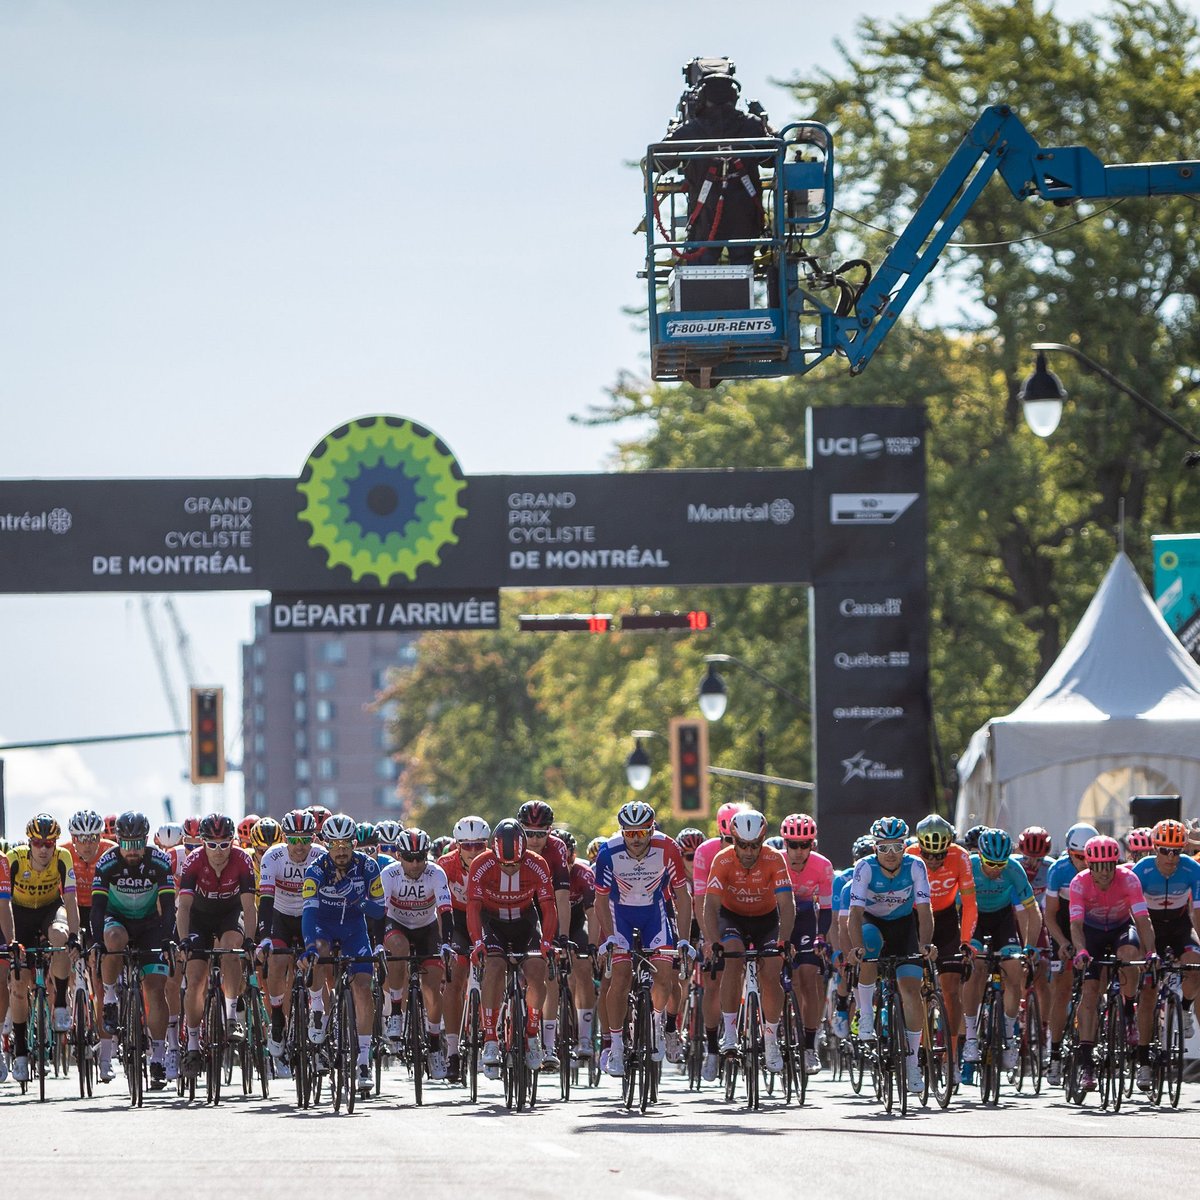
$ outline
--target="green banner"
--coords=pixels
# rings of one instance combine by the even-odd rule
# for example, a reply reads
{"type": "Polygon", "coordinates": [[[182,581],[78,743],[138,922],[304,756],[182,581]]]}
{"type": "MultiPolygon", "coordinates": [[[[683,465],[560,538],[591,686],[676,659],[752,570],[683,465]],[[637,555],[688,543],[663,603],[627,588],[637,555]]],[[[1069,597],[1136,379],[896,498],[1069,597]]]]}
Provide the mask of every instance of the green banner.
{"type": "Polygon", "coordinates": [[[1200,661],[1200,534],[1156,535],[1152,538],[1154,550],[1154,595],[1161,613],[1187,650],[1200,661]]]}

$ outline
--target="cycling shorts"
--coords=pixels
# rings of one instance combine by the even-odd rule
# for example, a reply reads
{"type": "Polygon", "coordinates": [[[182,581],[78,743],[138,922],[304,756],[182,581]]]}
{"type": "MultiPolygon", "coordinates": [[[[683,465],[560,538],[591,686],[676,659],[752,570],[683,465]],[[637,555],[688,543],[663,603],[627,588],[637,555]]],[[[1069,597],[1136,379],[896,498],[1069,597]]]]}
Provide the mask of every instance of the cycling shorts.
{"type": "Polygon", "coordinates": [[[30,908],[16,904],[11,904],[15,934],[15,940],[26,947],[43,947],[47,945],[48,930],[55,922],[62,903],[57,899],[51,903],[35,908],[30,908]]]}
{"type": "MultiPolygon", "coordinates": [[[[1150,915],[1154,936],[1156,951],[1160,956],[1168,951],[1177,958],[1187,951],[1200,952],[1200,942],[1187,912],[1173,913],[1158,918],[1152,910],[1150,915]]],[[[1135,930],[1132,937],[1133,944],[1141,946],[1135,930]]]]}
{"type": "Polygon", "coordinates": [[[617,947],[615,958],[627,957],[633,941],[633,934],[635,930],[640,934],[642,950],[654,950],[663,955],[672,953],[676,938],[675,924],[668,913],[666,904],[660,899],[656,904],[642,906],[624,906],[614,903],[612,907],[614,922],[613,936],[617,947]]]}
{"type": "MultiPolygon", "coordinates": [[[[340,926],[316,926],[313,941],[317,943],[325,943],[328,947],[328,953],[332,953],[334,943],[338,945],[341,954],[347,957],[369,958],[373,952],[365,921],[354,925],[340,926]]],[[[373,962],[357,962],[349,965],[348,970],[351,975],[372,973],[374,968],[373,962]]]]}
{"type": "Polygon", "coordinates": [[[793,966],[820,966],[822,961],[814,949],[818,928],[816,912],[807,904],[797,912],[789,943],[796,949],[793,959],[793,966]]]}
{"type": "Polygon", "coordinates": [[[150,975],[168,975],[168,968],[162,951],[162,923],[157,916],[138,919],[122,917],[116,914],[106,913],[104,926],[105,932],[114,928],[122,929],[126,932],[130,946],[144,953],[160,951],[143,959],[141,973],[144,977],[150,975]]]}
{"type": "Polygon", "coordinates": [[[579,956],[586,956],[588,949],[587,921],[586,910],[580,906],[571,908],[571,922],[568,939],[574,950],[579,956]]]}
{"type": "MultiPolygon", "coordinates": [[[[882,957],[906,957],[915,955],[919,952],[917,923],[915,913],[889,920],[877,919],[869,913],[864,913],[863,932],[863,942],[866,953],[864,961],[874,961],[882,957]]],[[[896,973],[898,978],[921,977],[923,973],[921,966],[916,964],[906,964],[898,967],[896,973]]]]}
{"type": "Polygon", "coordinates": [[[465,911],[454,909],[452,913],[452,920],[451,945],[458,956],[464,958],[470,954],[471,942],[465,911]]]}
{"type": "Polygon", "coordinates": [[[526,914],[514,920],[507,920],[492,916],[485,912],[482,918],[484,940],[488,955],[501,956],[510,953],[536,953],[540,952],[541,934],[540,921],[535,911],[529,909],[526,914]]]}
{"type": "Polygon", "coordinates": [[[436,920],[418,928],[408,928],[390,919],[386,922],[385,943],[399,936],[407,940],[410,952],[420,956],[423,961],[435,960],[439,958],[441,944],[440,923],[436,920]]]}
{"type": "Polygon", "coordinates": [[[959,913],[953,904],[934,913],[933,940],[938,952],[937,965],[939,973],[961,975],[963,969],[960,954],[962,941],[959,913]]]}
{"type": "Polygon", "coordinates": [[[1021,953],[1022,947],[1013,909],[1009,904],[1003,908],[993,912],[979,912],[972,944],[976,950],[982,952],[984,947],[984,938],[989,938],[992,948],[1000,951],[1003,958],[1012,957],[1021,953]]]}
{"type": "Polygon", "coordinates": [[[196,911],[193,907],[189,926],[190,934],[196,936],[198,940],[194,947],[189,950],[188,959],[204,958],[217,941],[226,934],[241,931],[242,908],[239,900],[236,906],[212,911],[196,911]]]}
{"type": "Polygon", "coordinates": [[[1085,948],[1093,960],[1085,970],[1085,979],[1099,979],[1101,970],[1094,960],[1103,957],[1113,957],[1121,947],[1137,944],[1132,928],[1126,924],[1109,929],[1097,928],[1084,924],[1085,947],[1076,947],[1077,951],[1085,948]]]}
{"type": "Polygon", "coordinates": [[[302,930],[302,916],[292,916],[275,909],[272,913],[272,922],[270,932],[270,938],[273,951],[277,953],[292,953],[303,949],[304,945],[302,930]]]}
{"type": "Polygon", "coordinates": [[[777,911],[759,915],[750,915],[733,913],[722,905],[719,909],[717,926],[718,938],[722,943],[733,940],[740,940],[746,948],[762,949],[778,941],[779,923],[779,916],[777,911]]]}

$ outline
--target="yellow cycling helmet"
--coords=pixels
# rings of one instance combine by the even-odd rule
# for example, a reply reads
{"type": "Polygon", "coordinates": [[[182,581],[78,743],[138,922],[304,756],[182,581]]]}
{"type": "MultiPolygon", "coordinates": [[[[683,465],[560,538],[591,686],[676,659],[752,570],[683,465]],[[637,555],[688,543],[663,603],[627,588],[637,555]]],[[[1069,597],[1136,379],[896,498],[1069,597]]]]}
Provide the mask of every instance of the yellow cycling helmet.
{"type": "Polygon", "coordinates": [[[937,814],[931,814],[917,823],[916,834],[918,843],[924,852],[936,855],[946,852],[954,840],[954,829],[947,820],[937,814]]]}
{"type": "Polygon", "coordinates": [[[277,821],[269,816],[265,816],[258,820],[251,830],[250,837],[251,844],[254,849],[263,850],[282,841],[284,837],[282,828],[277,821]]]}

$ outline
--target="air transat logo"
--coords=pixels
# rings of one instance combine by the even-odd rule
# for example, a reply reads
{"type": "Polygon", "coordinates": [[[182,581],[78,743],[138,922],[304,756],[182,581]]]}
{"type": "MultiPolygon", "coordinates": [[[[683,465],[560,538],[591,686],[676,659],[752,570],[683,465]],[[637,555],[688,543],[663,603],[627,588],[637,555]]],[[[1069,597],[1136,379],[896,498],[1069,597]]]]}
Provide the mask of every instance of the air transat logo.
{"type": "Polygon", "coordinates": [[[413,582],[421,566],[440,564],[441,550],[459,540],[453,529],[467,511],[458,501],[467,484],[452,453],[436,435],[414,422],[399,417],[375,416],[358,419],[333,431],[312,451],[296,487],[307,503],[298,516],[312,528],[308,545],[325,549],[328,567],[345,566],[355,581],[374,576],[383,587],[399,576],[413,582]]]}

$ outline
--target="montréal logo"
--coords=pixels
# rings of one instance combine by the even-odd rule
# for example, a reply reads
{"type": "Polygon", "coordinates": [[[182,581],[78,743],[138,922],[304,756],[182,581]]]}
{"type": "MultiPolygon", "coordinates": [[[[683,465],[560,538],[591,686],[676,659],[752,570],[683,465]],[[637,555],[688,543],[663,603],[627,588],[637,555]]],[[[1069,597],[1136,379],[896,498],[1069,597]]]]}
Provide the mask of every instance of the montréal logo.
{"type": "Polygon", "coordinates": [[[59,507],[46,512],[0,513],[0,531],[17,533],[28,532],[47,532],[58,535],[66,534],[72,526],[72,514],[64,508],[59,507]]]}

